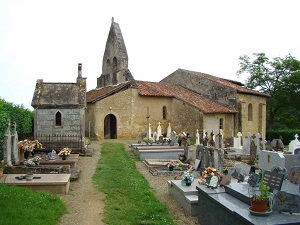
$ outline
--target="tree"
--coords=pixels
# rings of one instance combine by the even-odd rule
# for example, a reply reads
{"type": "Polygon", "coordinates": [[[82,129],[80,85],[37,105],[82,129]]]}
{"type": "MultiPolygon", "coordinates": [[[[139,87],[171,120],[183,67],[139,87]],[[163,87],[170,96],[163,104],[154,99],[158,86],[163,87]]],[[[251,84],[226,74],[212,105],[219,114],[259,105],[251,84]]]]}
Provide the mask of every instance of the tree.
{"type": "Polygon", "coordinates": [[[246,82],[246,87],[253,89],[257,89],[271,96],[267,101],[267,129],[292,129],[299,128],[300,124],[300,115],[299,111],[300,107],[300,62],[290,55],[285,56],[284,58],[276,57],[271,60],[263,53],[253,53],[254,58],[251,62],[250,56],[244,55],[239,57],[239,64],[240,68],[237,72],[238,76],[245,73],[249,75],[246,82]]]}

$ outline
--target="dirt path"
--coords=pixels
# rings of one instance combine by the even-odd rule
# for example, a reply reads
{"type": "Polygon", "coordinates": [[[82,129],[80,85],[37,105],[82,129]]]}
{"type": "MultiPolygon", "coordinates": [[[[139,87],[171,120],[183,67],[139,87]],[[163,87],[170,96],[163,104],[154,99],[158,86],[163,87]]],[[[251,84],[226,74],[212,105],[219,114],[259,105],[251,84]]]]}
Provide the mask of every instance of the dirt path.
{"type": "MultiPolygon", "coordinates": [[[[97,190],[92,180],[92,176],[95,171],[97,163],[101,155],[100,146],[103,141],[95,141],[97,142],[92,142],[89,148],[94,150],[93,157],[79,157],[78,166],[80,170],[80,178],[76,181],[71,182],[69,194],[62,196],[62,200],[67,203],[68,210],[68,214],[65,214],[61,219],[59,225],[102,225],[103,213],[105,205],[104,203],[105,195],[97,190]]],[[[178,225],[193,225],[197,224],[197,217],[191,217],[187,214],[186,214],[181,206],[169,196],[168,191],[167,181],[172,179],[175,177],[161,176],[153,176],[148,170],[143,162],[137,162],[136,165],[137,169],[142,173],[147,180],[150,186],[155,190],[155,194],[157,198],[168,206],[170,215],[175,219],[178,225]]],[[[125,144],[127,151],[131,154],[129,144],[135,142],[128,140],[108,140],[125,144]]]]}
{"type": "Polygon", "coordinates": [[[80,176],[78,180],[71,182],[70,189],[68,195],[63,195],[62,200],[67,204],[68,210],[68,214],[65,214],[61,219],[59,225],[100,225],[104,224],[102,221],[103,218],[102,213],[104,210],[104,199],[105,197],[103,193],[99,192],[93,183],[92,178],[96,168],[96,166],[100,156],[100,142],[92,142],[89,148],[94,149],[93,157],[80,157],[78,161],[78,167],[80,170],[80,176]]]}

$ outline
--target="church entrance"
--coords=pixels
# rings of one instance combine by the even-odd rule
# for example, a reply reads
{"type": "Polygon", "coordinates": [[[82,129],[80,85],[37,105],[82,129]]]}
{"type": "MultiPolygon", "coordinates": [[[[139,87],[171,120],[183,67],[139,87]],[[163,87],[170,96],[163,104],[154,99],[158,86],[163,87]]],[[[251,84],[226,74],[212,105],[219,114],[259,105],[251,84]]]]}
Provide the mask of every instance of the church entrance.
{"type": "Polygon", "coordinates": [[[104,138],[107,139],[117,139],[117,125],[116,118],[113,114],[109,114],[105,117],[104,122],[104,138]]]}

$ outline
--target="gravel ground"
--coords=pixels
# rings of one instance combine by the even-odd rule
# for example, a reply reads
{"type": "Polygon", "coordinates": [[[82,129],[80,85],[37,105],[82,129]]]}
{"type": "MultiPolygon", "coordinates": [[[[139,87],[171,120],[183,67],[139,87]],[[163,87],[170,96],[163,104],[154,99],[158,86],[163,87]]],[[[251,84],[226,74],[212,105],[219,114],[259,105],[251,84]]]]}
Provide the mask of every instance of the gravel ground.
{"type": "MultiPolygon", "coordinates": [[[[72,181],[68,195],[64,195],[60,198],[67,204],[68,209],[68,213],[64,215],[58,225],[102,225],[103,213],[105,207],[104,198],[105,200],[105,195],[97,190],[92,180],[92,176],[95,171],[97,162],[101,156],[100,145],[104,141],[93,141],[89,147],[89,148],[94,150],[92,157],[79,157],[78,166],[80,170],[80,178],[76,181],[72,181]]],[[[175,219],[178,225],[193,225],[197,224],[197,217],[190,217],[176,201],[174,201],[168,193],[168,186],[167,181],[175,178],[174,177],[166,176],[153,176],[143,162],[137,162],[136,165],[137,169],[141,172],[150,185],[155,191],[155,195],[161,202],[166,204],[168,207],[169,214],[175,219]]],[[[135,141],[125,140],[106,140],[109,141],[124,143],[129,154],[132,154],[129,147],[130,143],[135,143],[135,141]]]]}

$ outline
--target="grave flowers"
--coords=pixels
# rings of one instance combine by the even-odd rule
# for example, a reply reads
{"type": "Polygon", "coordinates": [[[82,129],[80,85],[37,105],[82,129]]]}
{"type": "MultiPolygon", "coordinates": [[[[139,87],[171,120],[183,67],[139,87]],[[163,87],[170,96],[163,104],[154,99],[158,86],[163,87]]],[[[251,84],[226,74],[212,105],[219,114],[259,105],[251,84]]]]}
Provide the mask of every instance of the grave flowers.
{"type": "Polygon", "coordinates": [[[167,164],[167,168],[168,167],[170,171],[173,171],[176,166],[176,164],[173,160],[169,160],[171,161],[167,164]]]}
{"type": "Polygon", "coordinates": [[[221,175],[220,172],[218,172],[216,168],[212,167],[207,167],[202,174],[202,179],[204,180],[204,184],[208,187],[215,188],[218,186],[219,179],[221,175]]]}
{"type": "Polygon", "coordinates": [[[41,148],[42,146],[42,144],[37,140],[31,141],[33,140],[24,139],[26,140],[22,140],[18,142],[18,148],[23,150],[24,152],[24,158],[27,159],[28,159],[30,153],[31,153],[33,157],[34,153],[34,149],[37,148],[41,148]]]}
{"type": "Polygon", "coordinates": [[[27,159],[24,163],[24,165],[27,166],[31,167],[32,166],[38,166],[40,163],[41,157],[37,156],[34,157],[29,159],[27,159]]]}
{"type": "Polygon", "coordinates": [[[61,160],[66,160],[67,156],[69,156],[71,153],[71,149],[69,148],[64,148],[58,153],[58,157],[59,156],[63,159],[61,160]]]}
{"type": "Polygon", "coordinates": [[[183,174],[181,184],[183,185],[190,186],[194,180],[193,174],[194,168],[194,167],[190,165],[188,170],[183,174]]]}

